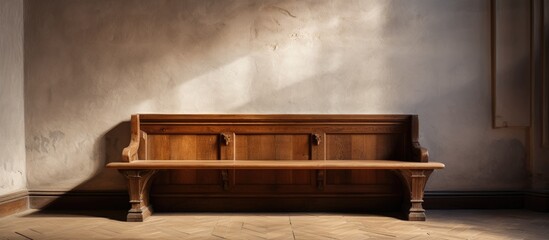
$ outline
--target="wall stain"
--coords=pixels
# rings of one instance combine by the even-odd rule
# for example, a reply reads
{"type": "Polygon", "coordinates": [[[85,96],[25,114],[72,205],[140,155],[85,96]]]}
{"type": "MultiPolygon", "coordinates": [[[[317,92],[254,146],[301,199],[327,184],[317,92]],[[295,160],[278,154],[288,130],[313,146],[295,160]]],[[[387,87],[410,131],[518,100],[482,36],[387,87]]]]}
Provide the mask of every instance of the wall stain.
{"type": "Polygon", "coordinates": [[[27,150],[35,152],[44,153],[48,153],[51,151],[55,151],[58,143],[65,137],[65,133],[61,131],[55,130],[57,131],[50,131],[47,136],[42,135],[38,136],[34,136],[33,139],[32,143],[27,146],[26,147],[27,150]]]}
{"type": "Polygon", "coordinates": [[[51,143],[53,150],[56,150],[56,144],[65,137],[65,133],[57,130],[58,131],[50,131],[49,133],[49,137],[51,141],[51,143]]]}
{"type": "Polygon", "coordinates": [[[267,8],[271,8],[277,10],[282,13],[288,16],[293,18],[297,18],[297,16],[293,15],[290,11],[281,7],[275,6],[270,6],[267,8]]]}

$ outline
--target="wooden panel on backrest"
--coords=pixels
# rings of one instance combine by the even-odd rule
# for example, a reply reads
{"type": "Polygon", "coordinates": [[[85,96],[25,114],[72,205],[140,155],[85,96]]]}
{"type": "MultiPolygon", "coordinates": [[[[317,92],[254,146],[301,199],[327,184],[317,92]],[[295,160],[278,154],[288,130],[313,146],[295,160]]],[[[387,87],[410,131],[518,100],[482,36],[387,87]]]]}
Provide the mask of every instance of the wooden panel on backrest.
{"type": "Polygon", "coordinates": [[[344,159],[357,160],[402,160],[405,156],[405,134],[327,134],[326,141],[326,158],[330,160],[340,160],[344,159]]]}
{"type": "MultiPolygon", "coordinates": [[[[404,159],[406,154],[405,143],[406,143],[405,134],[396,133],[394,134],[327,134],[326,141],[326,158],[332,160],[342,160],[346,159],[357,160],[399,160],[404,159]]],[[[392,174],[385,170],[329,170],[326,174],[326,191],[365,191],[357,185],[389,185],[398,184],[398,179],[392,174]]],[[[381,189],[393,190],[392,188],[382,187],[381,189]]]]}
{"type": "Polygon", "coordinates": [[[147,159],[156,160],[216,160],[219,158],[218,141],[218,135],[208,134],[199,134],[195,135],[148,135],[148,154],[147,159]]]}
{"type": "Polygon", "coordinates": [[[148,135],[147,142],[146,146],[148,147],[146,159],[161,160],[170,160],[170,135],[148,135]]]}
{"type": "Polygon", "coordinates": [[[310,143],[310,135],[306,134],[237,134],[235,142],[236,146],[236,151],[235,158],[241,160],[310,160],[310,151],[309,147],[310,143]]]}
{"type": "MultiPolygon", "coordinates": [[[[236,146],[235,158],[241,160],[311,160],[310,141],[310,134],[237,134],[235,142],[236,146]]],[[[232,185],[234,185],[234,191],[254,191],[272,189],[279,191],[291,191],[305,188],[309,190],[314,189],[314,171],[308,170],[236,170],[234,174],[232,185]]]]}
{"type": "MultiPolygon", "coordinates": [[[[147,146],[147,155],[145,159],[160,160],[170,160],[170,140],[169,142],[170,135],[155,135],[149,134],[147,137],[147,143],[144,145],[147,146]]],[[[155,177],[155,182],[165,184],[169,184],[169,180],[170,176],[169,171],[163,171],[155,177]]]]}
{"type": "MultiPolygon", "coordinates": [[[[154,160],[218,160],[220,155],[218,146],[219,142],[218,135],[210,134],[183,134],[179,135],[148,135],[148,158],[154,160]]],[[[215,185],[216,188],[221,185],[221,175],[220,170],[168,170],[160,173],[157,178],[156,183],[175,185],[215,185]]]]}

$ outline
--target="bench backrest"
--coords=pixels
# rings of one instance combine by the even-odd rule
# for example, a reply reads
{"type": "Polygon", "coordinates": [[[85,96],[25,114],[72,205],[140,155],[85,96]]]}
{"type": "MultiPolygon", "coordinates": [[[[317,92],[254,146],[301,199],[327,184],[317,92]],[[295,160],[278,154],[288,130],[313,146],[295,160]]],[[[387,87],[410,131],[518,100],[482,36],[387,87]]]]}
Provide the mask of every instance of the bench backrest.
{"type": "Polygon", "coordinates": [[[322,159],[337,160],[380,160],[423,161],[414,156],[413,143],[417,142],[418,134],[417,115],[188,115],[143,114],[132,116],[132,139],[140,141],[137,156],[124,156],[128,162],[131,158],[145,160],[183,160],[187,159],[208,160],[222,159],[251,160],[318,160],[322,159]]]}
{"type": "MultiPolygon", "coordinates": [[[[169,115],[143,114],[132,116],[132,140],[129,147],[124,150],[123,157],[124,161],[151,160],[183,160],[188,159],[207,160],[323,160],[393,160],[426,162],[428,157],[427,151],[418,144],[418,124],[416,115],[169,115]]],[[[217,211],[220,205],[235,210],[274,210],[303,210],[303,201],[310,202],[312,197],[318,209],[359,209],[372,205],[376,210],[393,209],[401,203],[402,185],[397,176],[386,170],[234,170],[186,169],[161,171],[155,180],[151,195],[157,210],[193,210],[217,211]],[[342,192],[348,195],[347,201],[340,200],[342,192]],[[364,204],[365,196],[370,204],[364,204]]]]}

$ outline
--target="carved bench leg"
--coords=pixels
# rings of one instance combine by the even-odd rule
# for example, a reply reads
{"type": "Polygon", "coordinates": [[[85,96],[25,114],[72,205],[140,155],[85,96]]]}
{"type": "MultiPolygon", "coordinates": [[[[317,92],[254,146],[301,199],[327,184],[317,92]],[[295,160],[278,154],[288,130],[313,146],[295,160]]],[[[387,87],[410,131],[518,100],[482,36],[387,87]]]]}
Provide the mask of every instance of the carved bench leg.
{"type": "Polygon", "coordinates": [[[403,169],[395,171],[402,179],[406,187],[407,192],[409,193],[409,197],[411,205],[408,214],[408,221],[425,221],[426,218],[425,211],[422,206],[424,194],[424,189],[427,181],[429,177],[433,170],[406,170],[403,169]]]}
{"type": "Polygon", "coordinates": [[[152,208],[149,202],[149,194],[150,186],[152,182],[152,178],[159,170],[119,170],[128,180],[128,189],[131,207],[128,213],[127,218],[127,222],[141,222],[145,219],[152,214],[152,208]]]}

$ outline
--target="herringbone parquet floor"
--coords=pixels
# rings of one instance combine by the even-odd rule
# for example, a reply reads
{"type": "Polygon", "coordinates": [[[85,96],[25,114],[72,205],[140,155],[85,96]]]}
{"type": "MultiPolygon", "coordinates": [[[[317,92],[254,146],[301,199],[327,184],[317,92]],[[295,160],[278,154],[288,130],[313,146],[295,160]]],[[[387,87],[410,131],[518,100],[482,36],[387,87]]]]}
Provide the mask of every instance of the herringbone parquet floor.
{"type": "Polygon", "coordinates": [[[429,210],[427,222],[410,222],[386,216],[361,214],[307,213],[156,213],[144,223],[130,223],[122,221],[123,212],[46,212],[30,211],[0,219],[0,239],[484,239],[549,239],[549,214],[529,211],[516,210],[429,210]]]}

